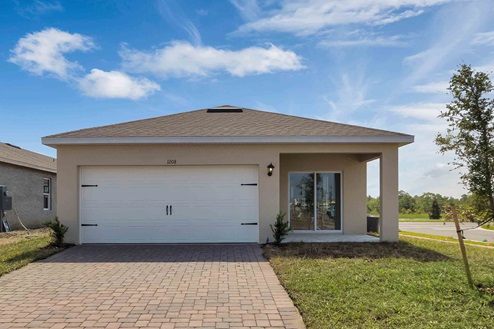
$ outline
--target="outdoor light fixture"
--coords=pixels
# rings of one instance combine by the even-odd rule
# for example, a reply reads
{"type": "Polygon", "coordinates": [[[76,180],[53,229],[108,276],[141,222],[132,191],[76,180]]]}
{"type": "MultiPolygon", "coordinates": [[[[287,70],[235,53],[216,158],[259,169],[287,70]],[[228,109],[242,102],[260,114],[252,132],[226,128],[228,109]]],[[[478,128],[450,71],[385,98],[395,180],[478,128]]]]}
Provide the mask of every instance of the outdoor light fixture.
{"type": "Polygon", "coordinates": [[[267,166],[268,170],[268,176],[272,176],[273,171],[275,167],[274,166],[271,162],[270,165],[267,166]]]}

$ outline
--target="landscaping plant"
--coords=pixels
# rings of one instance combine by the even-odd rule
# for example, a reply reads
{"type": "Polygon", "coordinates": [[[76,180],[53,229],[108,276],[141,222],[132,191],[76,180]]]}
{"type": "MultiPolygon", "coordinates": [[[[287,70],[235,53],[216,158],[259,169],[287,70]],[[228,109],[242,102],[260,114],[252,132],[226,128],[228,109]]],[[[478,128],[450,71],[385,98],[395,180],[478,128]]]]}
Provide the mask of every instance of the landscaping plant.
{"type": "Polygon", "coordinates": [[[64,225],[59,221],[58,217],[56,217],[51,221],[47,221],[43,223],[44,226],[49,227],[52,231],[52,236],[54,239],[54,245],[58,247],[63,247],[64,245],[64,238],[66,233],[68,229],[68,227],[64,225]]]}
{"type": "Polygon", "coordinates": [[[275,240],[275,244],[279,245],[285,239],[287,235],[291,230],[291,228],[288,222],[284,220],[286,213],[279,212],[276,217],[276,221],[274,225],[270,225],[275,240]]]}

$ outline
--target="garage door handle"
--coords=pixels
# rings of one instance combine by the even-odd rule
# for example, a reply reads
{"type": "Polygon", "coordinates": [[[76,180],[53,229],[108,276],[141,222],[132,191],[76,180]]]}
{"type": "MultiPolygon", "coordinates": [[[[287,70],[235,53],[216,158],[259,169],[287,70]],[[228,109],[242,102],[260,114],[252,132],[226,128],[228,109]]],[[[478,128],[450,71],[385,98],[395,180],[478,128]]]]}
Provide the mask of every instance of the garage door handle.
{"type": "Polygon", "coordinates": [[[258,223],[241,223],[241,225],[258,225],[258,223]]]}
{"type": "Polygon", "coordinates": [[[172,215],[172,205],[170,205],[170,215],[172,215]]]}
{"type": "Polygon", "coordinates": [[[81,226],[98,226],[98,224],[81,224],[81,226]]]}
{"type": "Polygon", "coordinates": [[[167,204],[166,209],[166,215],[168,215],[168,211],[169,207],[167,204]]]}

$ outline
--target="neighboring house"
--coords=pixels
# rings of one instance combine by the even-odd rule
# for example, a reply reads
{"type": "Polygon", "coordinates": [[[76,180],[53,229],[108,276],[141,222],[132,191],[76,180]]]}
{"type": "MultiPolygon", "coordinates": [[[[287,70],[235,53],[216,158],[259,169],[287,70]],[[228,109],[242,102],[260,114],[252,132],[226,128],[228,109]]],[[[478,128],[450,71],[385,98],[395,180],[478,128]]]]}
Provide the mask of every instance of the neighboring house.
{"type": "Polygon", "coordinates": [[[6,185],[9,193],[12,198],[13,209],[5,213],[11,229],[21,229],[22,227],[19,222],[19,218],[26,227],[31,228],[36,228],[41,227],[43,222],[52,219],[56,216],[56,192],[57,166],[56,159],[33,152],[22,149],[17,146],[6,143],[0,143],[0,185],[6,185]]]}
{"type": "Polygon", "coordinates": [[[43,144],[57,148],[59,187],[58,216],[68,226],[67,241],[74,243],[142,243],[247,242],[262,243],[273,237],[270,228],[279,212],[286,212],[294,232],[358,235],[366,235],[366,203],[367,161],[380,159],[381,241],[398,241],[398,147],[414,142],[414,136],[392,132],[224,105],[216,107],[154,118],[52,135],[43,138],[43,144]]]}

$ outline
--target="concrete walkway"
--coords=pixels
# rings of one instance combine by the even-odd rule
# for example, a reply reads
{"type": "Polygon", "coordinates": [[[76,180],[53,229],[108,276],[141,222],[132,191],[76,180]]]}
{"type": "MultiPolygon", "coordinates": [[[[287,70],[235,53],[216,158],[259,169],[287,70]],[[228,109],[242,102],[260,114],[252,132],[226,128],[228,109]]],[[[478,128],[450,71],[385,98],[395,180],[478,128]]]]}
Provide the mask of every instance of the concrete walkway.
{"type": "Polygon", "coordinates": [[[261,255],[262,251],[258,245],[86,245],[71,248],[44,261],[33,263],[21,269],[0,277],[0,328],[234,328],[304,328],[300,315],[278,280],[270,265],[261,255]]]}

